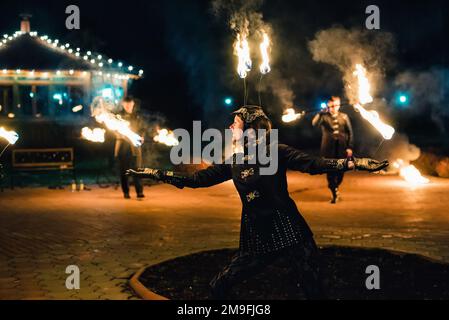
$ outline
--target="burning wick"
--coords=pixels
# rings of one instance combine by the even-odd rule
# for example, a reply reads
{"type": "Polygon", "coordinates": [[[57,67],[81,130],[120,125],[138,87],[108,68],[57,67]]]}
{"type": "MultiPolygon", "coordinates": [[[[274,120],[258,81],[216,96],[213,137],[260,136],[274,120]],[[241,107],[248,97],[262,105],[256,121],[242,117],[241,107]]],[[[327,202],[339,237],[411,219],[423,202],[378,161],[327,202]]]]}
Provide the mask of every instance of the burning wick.
{"type": "Polygon", "coordinates": [[[395,132],[395,129],[381,121],[380,117],[377,111],[372,110],[368,111],[361,105],[373,102],[373,98],[370,94],[370,89],[371,87],[368,79],[366,75],[366,70],[361,64],[357,64],[356,69],[353,74],[357,77],[358,81],[358,97],[359,103],[354,104],[354,109],[360,113],[364,119],[368,121],[374,128],[380,132],[384,139],[389,140],[392,138],[395,132]]]}
{"type": "Polygon", "coordinates": [[[246,33],[242,32],[241,34],[237,34],[237,38],[234,44],[234,55],[238,56],[238,61],[237,72],[242,79],[246,78],[248,73],[252,67],[252,61],[251,61],[249,45],[247,39],[246,33]]]}
{"type": "Polygon", "coordinates": [[[399,175],[408,183],[413,186],[428,184],[430,180],[422,176],[420,172],[415,166],[411,165],[406,165],[402,159],[397,159],[393,164],[394,167],[399,170],[399,175]]]}
{"type": "Polygon", "coordinates": [[[83,138],[89,141],[95,142],[98,143],[104,143],[105,139],[105,130],[100,128],[94,128],[93,130],[87,127],[83,127],[81,133],[83,138]]]}
{"type": "Polygon", "coordinates": [[[109,111],[113,109],[114,105],[110,102],[101,97],[96,97],[93,102],[91,106],[91,111],[92,115],[98,123],[103,124],[110,130],[115,132],[126,138],[134,147],[140,147],[143,143],[143,138],[136,133],[131,130],[129,122],[123,119],[118,115],[114,114],[109,111]]]}
{"type": "Polygon", "coordinates": [[[178,140],[175,136],[173,132],[166,129],[158,129],[157,132],[158,132],[156,136],[152,139],[156,142],[167,145],[168,146],[175,146],[179,145],[179,141],[178,140]]]}
{"type": "Polygon", "coordinates": [[[359,104],[355,104],[357,105],[354,105],[355,110],[359,112],[365,120],[366,120],[374,127],[380,132],[384,139],[389,140],[391,140],[395,132],[394,128],[382,122],[377,111],[371,110],[369,111],[364,108],[359,104]]]}
{"type": "Polygon", "coordinates": [[[294,109],[292,108],[290,108],[285,111],[283,116],[282,117],[282,121],[286,123],[289,123],[297,120],[304,116],[305,112],[296,113],[294,109]]]}
{"type": "Polygon", "coordinates": [[[370,84],[367,77],[366,76],[366,69],[360,64],[356,64],[356,69],[353,74],[358,78],[359,89],[358,96],[359,102],[361,105],[373,102],[373,98],[370,94],[370,84]]]}
{"type": "Polygon", "coordinates": [[[2,127],[0,127],[0,137],[6,139],[8,142],[8,144],[13,145],[18,141],[19,137],[19,136],[16,132],[12,131],[8,131],[2,127]]]}
{"type": "Polygon", "coordinates": [[[268,53],[268,51],[270,47],[270,40],[266,32],[262,30],[263,36],[263,40],[261,44],[260,45],[260,49],[262,58],[262,62],[260,66],[260,71],[263,76],[271,71],[270,65],[270,61],[268,53]]]}
{"type": "Polygon", "coordinates": [[[115,131],[121,135],[125,137],[136,147],[140,147],[142,144],[142,137],[141,137],[130,129],[130,123],[119,116],[108,112],[102,112],[95,117],[96,121],[100,123],[104,123],[109,130],[115,131]]]}

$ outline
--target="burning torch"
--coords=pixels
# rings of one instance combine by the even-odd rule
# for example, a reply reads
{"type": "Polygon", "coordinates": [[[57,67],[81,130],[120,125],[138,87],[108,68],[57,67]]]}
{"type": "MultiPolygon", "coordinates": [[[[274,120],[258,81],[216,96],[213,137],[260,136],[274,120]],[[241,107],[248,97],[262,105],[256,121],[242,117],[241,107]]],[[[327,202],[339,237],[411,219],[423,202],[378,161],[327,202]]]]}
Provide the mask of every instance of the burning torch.
{"type": "Polygon", "coordinates": [[[18,140],[19,139],[19,135],[16,132],[12,131],[8,131],[2,127],[0,127],[0,137],[6,140],[8,143],[4,148],[0,154],[0,158],[6,150],[10,145],[14,145],[18,140]]]}
{"type": "Polygon", "coordinates": [[[261,55],[262,61],[259,68],[261,74],[260,76],[258,90],[259,105],[262,106],[261,97],[261,85],[263,76],[267,74],[271,71],[270,62],[269,51],[271,48],[271,42],[269,37],[267,33],[265,30],[261,30],[262,37],[262,41],[259,46],[261,55]]]}
{"type": "Polygon", "coordinates": [[[354,109],[358,112],[360,112],[361,116],[371,124],[376,130],[380,132],[384,140],[390,140],[393,136],[395,132],[395,129],[381,121],[379,114],[373,110],[366,110],[362,105],[373,102],[373,98],[370,94],[370,84],[368,79],[366,75],[366,70],[361,64],[357,64],[354,72],[354,76],[356,76],[358,81],[358,103],[354,104],[354,109]]]}
{"type": "MultiPolygon", "coordinates": [[[[128,139],[133,146],[138,147],[142,145],[143,141],[142,137],[138,135],[138,134],[131,130],[129,122],[124,119],[119,115],[114,114],[110,111],[115,107],[112,104],[101,97],[96,97],[91,105],[92,115],[98,123],[103,124],[107,127],[106,128],[119,134],[128,139]]],[[[86,130],[85,133],[90,134],[86,130]]],[[[96,134],[93,131],[92,134],[96,134]]],[[[98,135],[100,133],[97,131],[98,135]]]]}
{"type": "Polygon", "coordinates": [[[159,143],[164,144],[167,146],[171,146],[171,147],[179,145],[179,140],[178,140],[173,132],[167,129],[157,129],[157,135],[155,135],[153,139],[154,141],[159,143]]]}
{"type": "Polygon", "coordinates": [[[288,123],[293,122],[301,118],[305,115],[305,111],[304,111],[297,113],[296,112],[294,108],[290,108],[286,109],[282,117],[282,121],[285,123],[288,123]]]}
{"type": "Polygon", "coordinates": [[[87,127],[83,127],[81,131],[81,134],[83,138],[89,141],[97,143],[104,143],[105,139],[105,130],[101,128],[97,128],[91,129],[87,127]]]}

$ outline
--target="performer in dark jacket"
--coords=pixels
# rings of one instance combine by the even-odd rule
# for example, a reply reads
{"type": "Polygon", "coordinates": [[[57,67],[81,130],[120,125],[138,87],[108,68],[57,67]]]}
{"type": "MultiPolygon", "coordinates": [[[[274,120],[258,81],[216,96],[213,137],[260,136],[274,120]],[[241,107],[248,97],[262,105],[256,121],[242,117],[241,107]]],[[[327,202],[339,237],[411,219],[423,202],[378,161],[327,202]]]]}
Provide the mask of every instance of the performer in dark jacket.
{"type": "MultiPolygon", "coordinates": [[[[388,161],[380,162],[369,159],[355,159],[353,163],[346,159],[333,159],[315,158],[289,146],[275,143],[278,153],[278,170],[272,175],[261,175],[259,170],[262,166],[259,162],[251,164],[250,160],[253,155],[248,152],[247,143],[241,152],[234,153],[231,163],[215,164],[204,170],[198,171],[191,176],[187,176],[168,171],[153,169],[128,170],[128,174],[142,177],[146,177],[172,184],[179,188],[188,187],[192,188],[207,187],[232,179],[242,201],[242,211],[241,230],[239,251],[229,264],[211,281],[212,295],[214,299],[229,298],[231,288],[236,284],[252,276],[281,256],[288,257],[292,268],[307,298],[312,299],[324,299],[325,295],[321,283],[318,259],[318,252],[311,230],[299,212],[293,200],[289,197],[286,174],[288,169],[315,174],[330,172],[343,172],[352,168],[361,170],[376,171],[388,166],[388,161]],[[243,163],[237,160],[243,158],[243,163]]],[[[266,129],[269,135],[271,128],[271,123],[261,108],[256,106],[245,106],[235,112],[234,122],[231,126],[234,139],[241,139],[241,130],[252,129],[266,129]]]]}
{"type": "MultiPolygon", "coordinates": [[[[128,139],[117,133],[114,153],[115,158],[118,160],[121,186],[125,198],[130,199],[128,177],[126,174],[126,170],[132,168],[136,169],[142,167],[142,151],[141,146],[134,146],[128,139]]],[[[124,98],[122,102],[123,112],[120,114],[121,118],[129,122],[131,129],[142,137],[142,144],[143,142],[145,130],[143,122],[139,113],[137,100],[130,96],[124,98]]],[[[139,177],[133,177],[137,198],[144,198],[143,187],[142,183],[139,177]]]]}
{"type": "MultiPolygon", "coordinates": [[[[332,97],[328,104],[328,108],[322,111],[313,118],[312,125],[321,127],[322,134],[321,151],[321,156],[328,158],[351,158],[353,155],[353,132],[351,123],[349,118],[346,114],[339,112],[341,103],[339,97],[332,97]]],[[[331,203],[335,204],[337,202],[339,194],[338,189],[343,181],[344,176],[344,172],[329,172],[327,175],[328,187],[331,191],[332,196],[331,203]]]]}

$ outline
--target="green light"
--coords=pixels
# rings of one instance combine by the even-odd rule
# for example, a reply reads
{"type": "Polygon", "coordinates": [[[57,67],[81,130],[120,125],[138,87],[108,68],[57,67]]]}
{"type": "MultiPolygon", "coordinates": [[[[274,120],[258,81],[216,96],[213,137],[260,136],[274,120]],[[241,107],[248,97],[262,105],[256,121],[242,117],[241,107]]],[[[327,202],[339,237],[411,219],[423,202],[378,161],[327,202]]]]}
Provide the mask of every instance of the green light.
{"type": "Polygon", "coordinates": [[[232,98],[226,98],[224,101],[224,103],[228,106],[230,106],[231,105],[233,101],[232,102],[232,98]]]}

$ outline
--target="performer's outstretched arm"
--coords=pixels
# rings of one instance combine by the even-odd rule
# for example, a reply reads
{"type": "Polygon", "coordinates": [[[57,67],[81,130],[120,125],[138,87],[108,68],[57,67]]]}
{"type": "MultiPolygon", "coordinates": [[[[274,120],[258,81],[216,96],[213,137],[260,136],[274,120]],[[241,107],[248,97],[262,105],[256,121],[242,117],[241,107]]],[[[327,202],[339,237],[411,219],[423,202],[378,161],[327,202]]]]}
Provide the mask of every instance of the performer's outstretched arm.
{"type": "Polygon", "coordinates": [[[135,170],[131,169],[127,170],[127,175],[137,176],[141,178],[147,178],[171,184],[181,189],[185,187],[195,188],[208,187],[224,182],[232,178],[230,165],[224,164],[216,164],[218,165],[213,165],[204,170],[200,170],[191,175],[183,174],[165,170],[147,168],[143,168],[135,170]]]}
{"type": "Polygon", "coordinates": [[[366,158],[354,158],[353,161],[346,159],[329,159],[311,156],[296,149],[285,145],[279,145],[279,155],[280,161],[285,161],[288,168],[294,170],[312,174],[320,174],[328,172],[355,170],[360,170],[372,172],[381,170],[388,166],[389,164],[387,160],[382,161],[366,158]]]}

